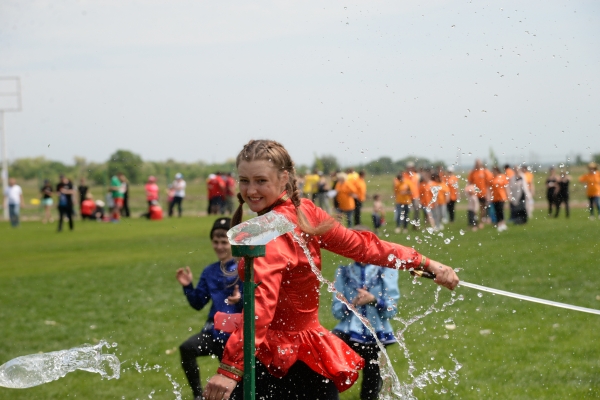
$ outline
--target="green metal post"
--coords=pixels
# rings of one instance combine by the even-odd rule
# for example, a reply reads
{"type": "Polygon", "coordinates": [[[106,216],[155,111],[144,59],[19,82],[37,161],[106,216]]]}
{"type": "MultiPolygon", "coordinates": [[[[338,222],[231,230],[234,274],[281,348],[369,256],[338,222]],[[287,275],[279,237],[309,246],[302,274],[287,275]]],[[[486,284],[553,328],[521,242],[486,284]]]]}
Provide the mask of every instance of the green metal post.
{"type": "Polygon", "coordinates": [[[262,245],[251,246],[249,245],[232,245],[232,253],[234,257],[244,257],[244,292],[243,296],[244,320],[244,330],[243,334],[244,338],[244,375],[243,379],[244,387],[244,400],[255,400],[255,291],[257,286],[254,282],[254,258],[259,257],[264,257],[266,246],[262,245]]]}

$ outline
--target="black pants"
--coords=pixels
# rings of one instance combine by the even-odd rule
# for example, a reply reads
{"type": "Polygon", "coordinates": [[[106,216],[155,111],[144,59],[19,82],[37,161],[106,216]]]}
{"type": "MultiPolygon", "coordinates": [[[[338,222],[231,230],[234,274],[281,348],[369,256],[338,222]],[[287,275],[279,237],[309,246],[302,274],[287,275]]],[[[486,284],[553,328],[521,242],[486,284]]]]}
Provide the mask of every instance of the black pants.
{"type": "Polygon", "coordinates": [[[377,363],[378,359],[379,348],[376,343],[367,344],[350,341],[350,336],[343,332],[339,331],[331,332],[341,339],[358,354],[365,360],[365,366],[363,370],[363,375],[360,396],[360,400],[374,400],[378,399],[378,395],[382,385],[379,364],[377,363]]]}
{"type": "Polygon", "coordinates": [[[213,324],[208,322],[201,332],[187,339],[184,343],[180,345],[181,364],[193,393],[194,397],[201,397],[202,393],[200,374],[196,358],[200,356],[215,355],[220,360],[222,359],[225,343],[224,341],[214,339],[211,333],[213,324]]]}
{"type": "MultiPolygon", "coordinates": [[[[290,369],[287,375],[282,378],[277,378],[270,374],[264,365],[257,360],[255,373],[256,379],[255,387],[256,399],[267,400],[290,400],[295,399],[318,400],[339,400],[339,393],[333,381],[325,378],[312,370],[304,363],[298,360],[290,369]]],[[[243,400],[243,381],[238,383],[230,398],[232,400],[243,400]]]]}
{"type": "Polygon", "coordinates": [[[454,222],[455,218],[455,207],[456,201],[451,200],[446,204],[449,217],[449,221],[452,222],[454,222]]]}
{"type": "Polygon", "coordinates": [[[497,220],[497,223],[504,221],[504,202],[492,202],[493,205],[497,220]]]}
{"type": "Polygon", "coordinates": [[[130,217],[130,210],[128,204],[128,192],[124,193],[123,204],[121,211],[121,216],[124,217],[130,217]]]}
{"type": "Polygon", "coordinates": [[[362,224],[361,223],[361,213],[362,203],[360,200],[356,199],[355,200],[354,220],[354,226],[362,224]]]}
{"type": "Polygon", "coordinates": [[[58,231],[62,231],[63,221],[63,217],[65,216],[68,218],[70,231],[71,230],[73,230],[73,207],[71,206],[60,206],[58,207],[59,213],[59,220],[58,231]]]}
{"type": "Polygon", "coordinates": [[[183,198],[182,197],[175,196],[172,200],[169,205],[169,216],[170,218],[173,214],[173,210],[175,205],[177,204],[178,206],[178,213],[179,217],[181,217],[182,211],[182,202],[183,198]]]}
{"type": "Polygon", "coordinates": [[[565,205],[566,216],[568,219],[569,215],[569,197],[563,197],[557,196],[556,198],[555,209],[555,213],[554,218],[558,217],[560,209],[561,204],[564,203],[565,205]]]}

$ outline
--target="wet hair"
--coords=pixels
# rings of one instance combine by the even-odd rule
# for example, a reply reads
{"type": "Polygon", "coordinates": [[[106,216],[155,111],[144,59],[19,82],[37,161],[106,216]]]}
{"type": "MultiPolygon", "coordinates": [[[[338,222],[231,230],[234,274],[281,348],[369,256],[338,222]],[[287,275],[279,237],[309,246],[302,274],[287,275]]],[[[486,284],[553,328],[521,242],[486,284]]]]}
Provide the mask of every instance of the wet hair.
{"type": "MultiPolygon", "coordinates": [[[[312,226],[301,209],[301,202],[300,193],[297,184],[296,172],[293,161],[284,146],[275,141],[269,140],[250,140],[243,148],[236,158],[236,168],[243,161],[249,162],[263,160],[269,161],[277,171],[279,177],[283,171],[287,171],[289,178],[285,188],[287,194],[291,200],[296,210],[297,220],[298,225],[303,232],[312,235],[319,235],[323,234],[334,226],[336,222],[333,218],[328,219],[324,221],[317,227],[312,226]]],[[[239,205],[232,218],[232,227],[238,224],[242,221],[243,213],[243,206],[244,200],[239,192],[237,195],[239,205]]]]}

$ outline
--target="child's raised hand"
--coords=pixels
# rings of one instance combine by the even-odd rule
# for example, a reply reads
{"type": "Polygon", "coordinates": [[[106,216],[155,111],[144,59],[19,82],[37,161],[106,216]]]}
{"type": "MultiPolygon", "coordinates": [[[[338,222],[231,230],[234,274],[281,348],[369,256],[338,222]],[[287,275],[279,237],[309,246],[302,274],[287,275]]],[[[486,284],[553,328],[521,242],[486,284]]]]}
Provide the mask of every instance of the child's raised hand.
{"type": "Polygon", "coordinates": [[[227,297],[227,304],[228,304],[232,305],[237,303],[241,300],[241,296],[239,288],[239,285],[236,284],[233,291],[232,295],[227,297]]]}
{"type": "Polygon", "coordinates": [[[189,267],[187,265],[184,270],[184,268],[179,268],[176,273],[176,278],[182,286],[187,286],[193,282],[193,276],[191,271],[189,267]]]}

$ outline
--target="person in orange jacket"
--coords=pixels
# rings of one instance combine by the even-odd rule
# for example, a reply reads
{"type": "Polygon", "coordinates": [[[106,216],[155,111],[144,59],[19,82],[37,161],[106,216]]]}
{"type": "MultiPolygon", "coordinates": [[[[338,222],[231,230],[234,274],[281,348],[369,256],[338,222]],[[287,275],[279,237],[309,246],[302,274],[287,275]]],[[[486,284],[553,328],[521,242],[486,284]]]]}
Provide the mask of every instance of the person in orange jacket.
{"type": "MultiPolygon", "coordinates": [[[[411,186],[412,203],[413,215],[413,220],[417,223],[420,219],[419,215],[421,206],[420,199],[420,193],[419,188],[421,179],[420,174],[416,170],[414,162],[408,162],[406,165],[406,170],[403,174],[403,179],[408,182],[411,186]]],[[[413,225],[413,229],[418,229],[416,225],[413,225]]]]}
{"type": "Polygon", "coordinates": [[[459,184],[458,177],[454,173],[454,166],[450,165],[447,169],[447,172],[445,182],[447,184],[449,192],[449,197],[447,205],[446,205],[448,213],[450,223],[453,223],[455,219],[455,205],[459,198],[459,184]]]}
{"type": "Polygon", "coordinates": [[[494,176],[491,183],[492,185],[491,199],[497,219],[497,228],[498,232],[506,231],[507,227],[504,217],[504,205],[508,198],[508,188],[509,180],[507,176],[501,172],[499,168],[496,166],[492,168],[494,176]]]}
{"type": "Polygon", "coordinates": [[[348,227],[352,227],[353,223],[353,216],[355,209],[356,188],[353,181],[348,180],[348,177],[346,173],[341,172],[337,174],[337,182],[334,190],[337,192],[336,198],[338,205],[338,212],[346,217],[348,227]]]}
{"type": "Polygon", "coordinates": [[[487,221],[487,209],[490,193],[491,180],[493,179],[493,175],[484,165],[481,160],[477,159],[473,170],[469,173],[468,182],[475,185],[480,206],[479,211],[479,228],[484,228],[484,221],[487,221]]]}
{"type": "Polygon", "coordinates": [[[594,162],[590,162],[588,165],[588,173],[583,175],[579,177],[579,182],[586,184],[586,193],[589,201],[590,219],[594,219],[594,207],[596,208],[598,217],[600,220],[600,174],[598,171],[598,165],[594,162]]]}
{"type": "Polygon", "coordinates": [[[419,191],[420,197],[419,199],[421,207],[423,211],[425,221],[430,227],[435,228],[435,222],[433,216],[433,209],[436,204],[433,200],[433,194],[435,183],[431,181],[431,176],[429,171],[424,171],[420,174],[421,176],[421,181],[419,187],[419,191]]]}
{"type": "Polygon", "coordinates": [[[412,186],[411,182],[405,178],[405,174],[399,173],[394,180],[395,208],[395,215],[394,215],[396,224],[395,233],[406,232],[408,231],[409,212],[409,208],[412,203],[412,186]]]}
{"type": "Polygon", "coordinates": [[[356,192],[355,202],[354,219],[354,225],[361,225],[361,214],[362,206],[367,196],[367,186],[365,180],[365,176],[366,174],[364,170],[360,170],[357,177],[353,182],[356,192]]]}

